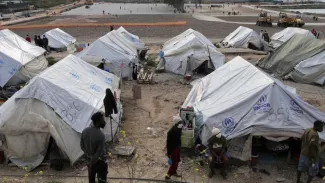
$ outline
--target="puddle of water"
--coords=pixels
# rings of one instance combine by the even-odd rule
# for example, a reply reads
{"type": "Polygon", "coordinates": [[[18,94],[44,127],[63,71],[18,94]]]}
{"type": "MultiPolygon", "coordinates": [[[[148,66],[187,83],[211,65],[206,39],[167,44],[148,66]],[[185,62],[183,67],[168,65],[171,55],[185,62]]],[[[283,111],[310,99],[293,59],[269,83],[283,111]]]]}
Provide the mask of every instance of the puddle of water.
{"type": "Polygon", "coordinates": [[[67,12],[61,13],[64,15],[103,15],[103,11],[105,11],[105,15],[109,13],[115,15],[115,14],[120,15],[141,14],[173,14],[174,12],[174,8],[165,4],[146,4],[116,3],[96,3],[93,5],[91,5],[89,9],[86,9],[85,6],[77,8],[67,12]]]}

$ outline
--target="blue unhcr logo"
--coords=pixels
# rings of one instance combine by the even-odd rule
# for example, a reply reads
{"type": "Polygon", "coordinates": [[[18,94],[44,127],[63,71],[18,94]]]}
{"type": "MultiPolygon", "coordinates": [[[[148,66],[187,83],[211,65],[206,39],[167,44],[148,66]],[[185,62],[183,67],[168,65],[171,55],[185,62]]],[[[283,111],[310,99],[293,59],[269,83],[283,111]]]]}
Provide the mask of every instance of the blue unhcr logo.
{"type": "Polygon", "coordinates": [[[290,101],[291,105],[290,110],[294,112],[298,115],[302,115],[303,114],[303,110],[297,105],[297,103],[293,100],[290,101]]]}
{"type": "Polygon", "coordinates": [[[105,80],[106,83],[110,85],[112,85],[112,79],[108,77],[106,77],[105,80]]]}
{"type": "Polygon", "coordinates": [[[271,104],[267,102],[267,95],[262,95],[262,96],[254,107],[253,106],[254,111],[266,112],[270,110],[271,108],[271,104]]]}
{"type": "Polygon", "coordinates": [[[227,118],[225,118],[223,122],[223,126],[225,129],[225,135],[227,135],[231,133],[235,128],[234,125],[235,127],[235,122],[233,118],[231,117],[227,118]]]}

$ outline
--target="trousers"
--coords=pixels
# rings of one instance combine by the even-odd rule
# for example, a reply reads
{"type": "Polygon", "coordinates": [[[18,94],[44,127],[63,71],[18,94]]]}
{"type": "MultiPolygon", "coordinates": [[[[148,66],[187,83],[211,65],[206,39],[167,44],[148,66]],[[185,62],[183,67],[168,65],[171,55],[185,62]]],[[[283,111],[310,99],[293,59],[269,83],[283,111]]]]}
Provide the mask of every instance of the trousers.
{"type": "Polygon", "coordinates": [[[96,183],[96,176],[97,174],[98,183],[107,183],[108,165],[106,162],[99,160],[97,162],[90,167],[88,167],[88,175],[89,183],[96,183]]]}

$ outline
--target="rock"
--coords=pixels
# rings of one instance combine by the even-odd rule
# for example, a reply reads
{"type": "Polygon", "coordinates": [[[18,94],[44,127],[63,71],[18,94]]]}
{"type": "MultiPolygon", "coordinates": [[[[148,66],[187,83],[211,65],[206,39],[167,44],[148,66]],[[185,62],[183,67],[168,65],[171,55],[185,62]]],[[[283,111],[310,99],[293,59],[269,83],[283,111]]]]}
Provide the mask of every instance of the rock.
{"type": "Polygon", "coordinates": [[[287,180],[284,178],[278,178],[277,177],[276,182],[285,182],[287,180]]]}

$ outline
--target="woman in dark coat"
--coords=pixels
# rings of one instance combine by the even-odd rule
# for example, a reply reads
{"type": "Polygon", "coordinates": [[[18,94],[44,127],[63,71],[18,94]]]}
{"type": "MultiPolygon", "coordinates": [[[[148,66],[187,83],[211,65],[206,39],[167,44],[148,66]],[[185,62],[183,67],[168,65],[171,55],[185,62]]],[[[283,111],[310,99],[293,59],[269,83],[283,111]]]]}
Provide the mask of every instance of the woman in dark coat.
{"type": "Polygon", "coordinates": [[[105,117],[107,117],[111,116],[112,113],[116,114],[118,113],[117,106],[114,96],[109,88],[107,88],[106,91],[106,95],[103,102],[104,102],[105,112],[105,117]]]}
{"type": "Polygon", "coordinates": [[[180,157],[181,139],[183,125],[183,121],[179,121],[168,131],[167,136],[167,155],[169,159],[171,159],[172,162],[168,172],[165,178],[166,179],[170,179],[171,175],[172,176],[180,177],[181,176],[177,174],[177,171],[178,165],[180,161],[180,157]]]}

